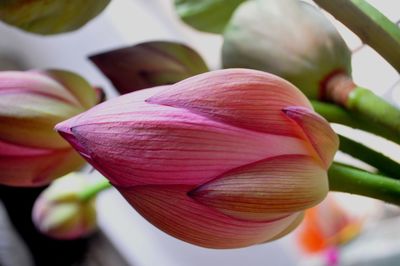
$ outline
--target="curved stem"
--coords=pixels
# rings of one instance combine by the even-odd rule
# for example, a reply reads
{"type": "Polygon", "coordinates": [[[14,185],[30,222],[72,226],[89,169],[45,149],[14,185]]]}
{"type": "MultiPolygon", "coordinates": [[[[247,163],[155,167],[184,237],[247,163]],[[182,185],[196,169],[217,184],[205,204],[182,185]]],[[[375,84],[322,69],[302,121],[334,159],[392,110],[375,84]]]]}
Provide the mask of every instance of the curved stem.
{"type": "Polygon", "coordinates": [[[344,192],[361,195],[385,201],[393,204],[400,205],[400,181],[389,178],[385,176],[374,174],[352,167],[343,164],[333,163],[328,172],[330,190],[344,192]]]}
{"type": "Polygon", "coordinates": [[[371,124],[375,124],[381,127],[385,130],[391,131],[398,139],[400,136],[400,110],[373,93],[372,91],[360,87],[355,84],[351,77],[345,73],[339,72],[329,77],[329,79],[323,84],[323,98],[342,106],[351,112],[357,114],[367,120],[371,124]]]}
{"type": "Polygon", "coordinates": [[[91,199],[97,195],[99,193],[104,190],[112,187],[108,180],[104,178],[103,179],[95,183],[89,185],[84,188],[81,192],[79,196],[81,201],[87,201],[91,199]]]}
{"type": "Polygon", "coordinates": [[[389,130],[376,123],[372,123],[366,119],[361,115],[356,113],[352,113],[340,106],[333,104],[312,100],[311,102],[316,112],[317,112],[326,119],[330,122],[345,125],[354,128],[363,130],[372,133],[390,140],[399,144],[400,144],[400,136],[391,130],[389,130]]]}
{"type": "Polygon", "coordinates": [[[369,90],[357,86],[349,93],[346,105],[348,109],[356,112],[369,118],[371,123],[376,123],[386,128],[395,132],[399,137],[400,133],[400,110],[395,107],[384,100],[369,90]]]}
{"type": "Polygon", "coordinates": [[[381,172],[388,175],[393,178],[400,179],[400,164],[381,153],[378,152],[360,143],[354,141],[339,134],[338,135],[340,140],[340,144],[339,149],[344,152],[358,159],[359,159],[376,168],[381,172]]]}
{"type": "Polygon", "coordinates": [[[396,24],[392,22],[365,0],[314,0],[316,3],[329,12],[353,31],[362,39],[364,43],[368,44],[384,57],[390,64],[400,72],[400,58],[399,54],[400,46],[400,30],[396,24]]]}

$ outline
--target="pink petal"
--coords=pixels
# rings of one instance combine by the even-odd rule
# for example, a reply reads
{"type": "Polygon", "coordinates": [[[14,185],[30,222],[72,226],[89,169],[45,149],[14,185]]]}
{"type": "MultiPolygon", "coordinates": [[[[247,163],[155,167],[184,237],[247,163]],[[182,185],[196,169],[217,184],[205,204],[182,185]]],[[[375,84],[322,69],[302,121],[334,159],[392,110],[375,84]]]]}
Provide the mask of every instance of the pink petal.
{"type": "Polygon", "coordinates": [[[0,94],[31,94],[38,95],[69,104],[77,106],[80,106],[79,102],[59,83],[54,80],[50,78],[33,71],[28,72],[12,71],[4,71],[0,73],[0,94]]]}
{"type": "Polygon", "coordinates": [[[122,194],[134,208],[150,222],[167,233],[175,237],[193,244],[211,248],[234,248],[243,247],[264,242],[272,238],[286,229],[301,214],[295,213],[284,218],[272,221],[254,222],[235,219],[218,212],[199,203],[187,196],[186,192],[191,187],[185,186],[139,186],[131,188],[118,188],[122,194]]]}
{"type": "MultiPolygon", "coordinates": [[[[305,154],[309,152],[306,143],[299,138],[266,134],[239,128],[211,120],[188,111],[171,107],[137,102],[136,92],[104,103],[77,117],[57,125],[57,129],[65,136],[70,143],[100,171],[114,183],[123,186],[127,186],[147,184],[189,184],[196,185],[216,177],[231,169],[271,157],[287,154],[305,154]]],[[[138,97],[145,96],[146,92],[139,92],[138,97]]]]}
{"type": "Polygon", "coordinates": [[[259,71],[243,69],[227,69],[201,74],[178,83],[159,93],[146,100],[150,103],[186,109],[190,111],[208,118],[251,130],[282,135],[297,136],[298,134],[291,123],[280,110],[289,106],[302,106],[312,110],[309,102],[305,96],[296,88],[286,81],[274,75],[259,71]]]}
{"type": "Polygon", "coordinates": [[[40,186],[50,183],[53,179],[66,174],[71,171],[76,170],[83,165],[84,162],[74,150],[70,149],[60,149],[56,150],[52,149],[41,149],[24,147],[5,142],[0,140],[0,184],[15,186],[40,186]]]}
{"type": "Polygon", "coordinates": [[[98,98],[95,90],[85,79],[78,75],[72,72],[61,70],[52,69],[48,70],[37,72],[38,73],[51,78],[56,81],[63,86],[65,90],[69,92],[79,103],[84,109],[88,109],[98,103],[98,98]]]}
{"type": "Polygon", "coordinates": [[[337,136],[326,120],[322,117],[316,113],[309,110],[303,107],[291,106],[284,109],[283,108],[283,112],[291,119],[300,126],[303,131],[307,137],[320,158],[324,164],[326,170],[330,165],[339,146],[339,140],[337,136]]]}
{"type": "Polygon", "coordinates": [[[275,219],[284,217],[294,212],[299,212],[315,205],[324,199],[329,189],[326,170],[317,162],[312,157],[300,155],[285,155],[283,156],[271,158],[232,170],[200,186],[189,193],[191,197],[203,204],[212,207],[225,214],[240,219],[259,221],[270,219],[275,219]]]}

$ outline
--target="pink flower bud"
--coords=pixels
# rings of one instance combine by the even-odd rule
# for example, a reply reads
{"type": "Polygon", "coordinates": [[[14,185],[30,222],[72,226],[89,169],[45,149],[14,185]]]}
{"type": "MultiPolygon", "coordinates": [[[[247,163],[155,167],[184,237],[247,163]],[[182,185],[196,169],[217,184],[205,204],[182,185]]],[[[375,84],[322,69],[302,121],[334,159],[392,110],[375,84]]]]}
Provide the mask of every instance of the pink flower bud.
{"type": "Polygon", "coordinates": [[[77,75],[69,72],[56,70],[38,72],[22,72],[12,71],[0,72],[0,184],[15,186],[40,186],[48,183],[55,178],[66,174],[82,166],[84,162],[65,140],[58,135],[53,129],[56,124],[66,119],[82,112],[96,104],[97,98],[94,90],[84,79],[77,75]]]}
{"type": "Polygon", "coordinates": [[[328,190],[327,170],[338,147],[338,139],[326,121],[314,112],[306,97],[295,87],[279,77],[255,70],[229,69],[200,74],[171,86],[158,87],[124,95],[99,105],[82,114],[57,125],[57,130],[97,169],[110,180],[135,209],[158,228],[180,239],[201,246],[216,248],[227,248],[242,247],[271,240],[289,233],[299,222],[305,209],[315,205],[325,197],[328,190]]]}
{"type": "Polygon", "coordinates": [[[80,194],[88,183],[83,176],[76,173],[72,173],[55,181],[45,190],[40,194],[34,205],[32,215],[33,221],[38,230],[47,236],[58,239],[73,239],[85,236],[91,233],[97,227],[96,218],[95,202],[93,198],[86,200],[81,199],[80,194]]]}

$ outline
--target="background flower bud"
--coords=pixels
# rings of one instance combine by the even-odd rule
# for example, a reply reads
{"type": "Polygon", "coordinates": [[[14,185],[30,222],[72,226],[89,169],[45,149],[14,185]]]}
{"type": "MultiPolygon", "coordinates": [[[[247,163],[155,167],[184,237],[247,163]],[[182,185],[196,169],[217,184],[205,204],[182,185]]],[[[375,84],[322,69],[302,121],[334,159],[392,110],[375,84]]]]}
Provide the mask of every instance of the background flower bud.
{"type": "Polygon", "coordinates": [[[91,56],[90,59],[103,73],[113,84],[119,93],[123,94],[146,88],[162,85],[167,85],[172,84],[194,75],[209,71],[208,68],[199,54],[191,48],[185,45],[180,43],[160,41],[153,41],[138,44],[130,47],[122,48],[91,56]]]}
{"type": "Polygon", "coordinates": [[[94,90],[83,78],[70,72],[57,70],[49,70],[47,71],[34,71],[22,72],[12,71],[0,72],[0,184],[16,186],[39,186],[49,183],[55,178],[66,174],[82,166],[84,162],[76,152],[53,129],[55,124],[84,111],[97,103],[97,98],[94,90]]]}
{"type": "Polygon", "coordinates": [[[334,196],[330,195],[322,202],[318,205],[306,211],[305,218],[303,223],[298,233],[298,238],[300,246],[307,252],[320,252],[329,248],[338,247],[345,244],[354,238],[360,233],[362,225],[362,220],[358,218],[353,217],[348,213],[335,201],[334,196]]]}
{"type": "Polygon", "coordinates": [[[224,41],[222,53],[223,64],[224,68],[239,67],[251,68],[269,72],[277,75],[289,81],[299,88],[310,98],[314,99],[319,97],[322,84],[331,75],[341,72],[348,74],[351,72],[350,52],[345,43],[335,28],[330,22],[317,8],[301,1],[293,0],[255,0],[246,2],[238,7],[228,25],[224,35],[224,41]]]}
{"type": "Polygon", "coordinates": [[[72,173],[55,181],[46,189],[40,194],[34,205],[32,213],[33,222],[39,231],[50,237],[58,239],[73,239],[85,236],[93,232],[96,227],[96,217],[95,202],[93,198],[88,200],[82,200],[80,196],[82,191],[89,183],[85,178],[77,173],[72,173]]]}
{"type": "Polygon", "coordinates": [[[83,1],[79,0],[32,0],[28,1],[24,0],[9,0],[0,2],[0,20],[29,32],[41,34],[54,34],[76,30],[87,23],[90,20],[99,14],[108,4],[111,0],[87,0],[83,1]]]}
{"type": "Polygon", "coordinates": [[[80,115],[58,124],[56,128],[92,165],[108,178],[136,210],[157,227],[178,238],[197,245],[215,248],[230,248],[247,246],[275,239],[289,233],[301,220],[303,211],[321,201],[328,191],[327,170],[338,147],[338,139],[327,122],[313,111],[306,97],[296,87],[276,76],[255,70],[232,69],[203,73],[170,86],[158,87],[127,94],[101,104],[80,115]]]}

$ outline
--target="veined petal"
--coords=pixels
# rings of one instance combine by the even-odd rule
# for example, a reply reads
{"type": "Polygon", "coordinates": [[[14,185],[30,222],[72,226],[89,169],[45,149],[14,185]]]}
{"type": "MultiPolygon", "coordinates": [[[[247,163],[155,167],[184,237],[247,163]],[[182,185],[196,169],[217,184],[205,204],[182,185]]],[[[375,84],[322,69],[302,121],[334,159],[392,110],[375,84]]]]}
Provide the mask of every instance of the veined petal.
{"type": "Polygon", "coordinates": [[[7,93],[18,94],[18,93],[39,95],[48,98],[77,106],[80,106],[79,102],[59,83],[52,79],[33,71],[28,72],[10,71],[5,71],[0,73],[0,94],[7,93]]]}
{"type": "Polygon", "coordinates": [[[158,228],[175,237],[188,242],[205,247],[212,248],[234,248],[243,247],[264,242],[272,238],[282,232],[301,214],[295,213],[284,218],[272,221],[257,222],[247,221],[232,218],[203,205],[188,197],[186,193],[189,187],[185,186],[138,186],[130,188],[117,188],[128,201],[137,211],[158,228]]]}
{"type": "Polygon", "coordinates": [[[281,238],[287,235],[295,230],[302,222],[305,216],[305,214],[306,213],[302,212],[300,213],[299,213],[295,220],[293,220],[291,224],[284,230],[280,233],[267,241],[265,242],[270,242],[281,238]]]}
{"type": "Polygon", "coordinates": [[[38,71],[37,73],[47,76],[55,80],[62,85],[65,89],[69,91],[80,104],[84,109],[88,109],[96,104],[98,99],[95,91],[89,83],[85,79],[78,75],[72,72],[61,70],[51,69],[53,70],[38,71]]]}
{"type": "Polygon", "coordinates": [[[208,118],[251,130],[283,135],[297,136],[296,130],[290,122],[281,111],[283,108],[294,105],[312,109],[308,100],[300,91],[288,82],[274,75],[259,71],[243,69],[227,69],[202,74],[189,78],[172,86],[149,98],[146,102],[185,109],[208,118]]]}
{"type": "Polygon", "coordinates": [[[200,116],[187,112],[173,113],[168,107],[157,116],[146,117],[144,111],[138,114],[128,114],[132,117],[139,116],[133,122],[121,121],[115,116],[113,122],[104,122],[71,126],[71,132],[76,141],[68,139],[72,145],[78,143],[78,150],[84,153],[97,168],[114,183],[127,186],[149,184],[190,184],[194,185],[205,182],[231,169],[267,158],[287,154],[307,154],[308,150],[304,141],[294,137],[260,133],[238,128],[212,121],[200,116]]]}
{"type": "Polygon", "coordinates": [[[316,113],[309,110],[303,107],[293,106],[283,108],[283,112],[291,119],[300,126],[324,164],[325,168],[328,169],[339,146],[339,141],[338,137],[329,124],[325,119],[316,113]]]}
{"type": "Polygon", "coordinates": [[[72,106],[64,102],[41,96],[36,94],[16,93],[4,93],[0,88],[0,135],[3,140],[33,147],[46,148],[68,148],[68,143],[61,138],[53,129],[55,124],[64,120],[67,118],[77,114],[84,109],[72,106]]]}
{"type": "Polygon", "coordinates": [[[142,98],[164,88],[156,88],[125,95],[103,103],[80,115],[57,125],[57,130],[91,163],[114,183],[120,186],[128,186],[148,184],[188,184],[197,185],[215,177],[233,168],[271,157],[287,154],[309,154],[307,144],[302,140],[295,137],[266,134],[239,128],[226,124],[218,122],[182,109],[145,103],[142,98]]]}
{"type": "Polygon", "coordinates": [[[73,170],[76,170],[83,165],[84,162],[74,150],[70,149],[61,149],[57,150],[51,149],[45,149],[29,148],[8,143],[0,140],[0,184],[15,186],[40,186],[50,183],[55,178],[64,175],[73,170]]]}
{"type": "Polygon", "coordinates": [[[292,155],[286,155],[265,160],[232,170],[200,186],[189,193],[189,196],[201,203],[216,209],[225,214],[240,219],[259,221],[270,219],[275,219],[284,217],[294,212],[298,212],[315,205],[324,199],[329,189],[326,170],[310,156],[292,155]]]}

